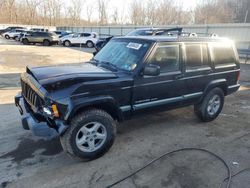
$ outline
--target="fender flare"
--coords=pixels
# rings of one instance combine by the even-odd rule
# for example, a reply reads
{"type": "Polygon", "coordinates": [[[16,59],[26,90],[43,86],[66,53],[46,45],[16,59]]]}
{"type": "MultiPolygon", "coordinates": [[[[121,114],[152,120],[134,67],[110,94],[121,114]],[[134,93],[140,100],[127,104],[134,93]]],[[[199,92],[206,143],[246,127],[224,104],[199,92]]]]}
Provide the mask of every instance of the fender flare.
{"type": "MultiPolygon", "coordinates": [[[[99,108],[104,109],[108,106],[111,107],[110,110],[111,111],[116,114],[109,114],[113,117],[115,116],[119,122],[120,121],[124,119],[123,118],[122,112],[114,98],[110,96],[96,96],[90,98],[88,97],[86,98],[72,99],[64,119],[66,120],[64,121],[69,121],[73,116],[83,109],[94,107],[101,107],[99,108]]],[[[107,109],[106,111],[109,113],[110,113],[107,109]]]]}
{"type": "Polygon", "coordinates": [[[207,85],[203,93],[203,95],[202,99],[204,98],[209,91],[213,88],[218,87],[222,89],[224,93],[225,97],[227,94],[227,80],[225,79],[216,79],[218,80],[214,80],[207,84],[207,85]]]}

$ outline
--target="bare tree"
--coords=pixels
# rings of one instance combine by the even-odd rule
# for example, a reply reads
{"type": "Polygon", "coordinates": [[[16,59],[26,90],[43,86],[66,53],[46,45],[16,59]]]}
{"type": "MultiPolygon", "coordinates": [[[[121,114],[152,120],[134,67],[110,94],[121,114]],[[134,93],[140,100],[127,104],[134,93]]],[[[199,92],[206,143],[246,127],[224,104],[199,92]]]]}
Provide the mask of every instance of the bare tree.
{"type": "Polygon", "coordinates": [[[114,12],[112,16],[112,24],[116,24],[114,25],[118,24],[119,20],[119,16],[118,13],[119,15],[118,11],[117,6],[114,10],[114,12]]]}
{"type": "Polygon", "coordinates": [[[98,0],[98,7],[99,19],[99,23],[100,25],[104,25],[108,23],[107,7],[109,2],[108,0],[98,0]]]}
{"type": "Polygon", "coordinates": [[[134,25],[144,25],[146,20],[145,21],[146,12],[144,7],[140,1],[138,0],[134,0],[136,1],[133,1],[130,8],[131,12],[130,14],[131,22],[134,25]]]}
{"type": "Polygon", "coordinates": [[[88,24],[92,23],[91,22],[92,17],[94,9],[93,4],[90,4],[86,6],[86,11],[88,24]]]}
{"type": "Polygon", "coordinates": [[[195,10],[195,23],[203,24],[214,23],[225,23],[232,22],[233,20],[233,16],[231,13],[232,11],[229,6],[227,2],[227,0],[203,0],[203,3],[198,5],[195,10]]]}
{"type": "Polygon", "coordinates": [[[228,5],[231,9],[234,16],[234,18],[233,16],[234,22],[238,22],[241,23],[243,22],[250,23],[250,1],[248,0],[229,0],[228,3],[228,5]]]}
{"type": "Polygon", "coordinates": [[[77,26],[75,25],[80,25],[81,17],[82,9],[83,5],[83,1],[81,0],[71,0],[70,3],[71,1],[70,7],[68,9],[69,14],[70,18],[72,21],[73,22],[72,25],[77,26]]]}

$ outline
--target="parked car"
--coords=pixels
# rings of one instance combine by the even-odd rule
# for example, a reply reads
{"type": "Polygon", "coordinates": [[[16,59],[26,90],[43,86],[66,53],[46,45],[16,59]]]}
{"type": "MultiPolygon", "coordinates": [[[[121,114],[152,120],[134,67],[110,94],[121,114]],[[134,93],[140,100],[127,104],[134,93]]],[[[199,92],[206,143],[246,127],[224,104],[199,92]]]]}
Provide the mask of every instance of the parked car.
{"type": "Polygon", "coordinates": [[[15,39],[16,41],[20,41],[21,42],[23,37],[30,35],[30,34],[34,32],[32,31],[29,30],[21,32],[18,36],[17,34],[17,38],[16,36],[15,39]]]}
{"type": "Polygon", "coordinates": [[[53,45],[54,44],[58,44],[59,40],[58,36],[54,33],[50,32],[33,32],[29,34],[22,37],[22,43],[24,44],[28,44],[32,43],[34,44],[39,43],[44,45],[45,46],[53,45]]]}
{"type": "Polygon", "coordinates": [[[16,26],[10,26],[12,27],[8,27],[4,29],[2,29],[0,30],[0,34],[2,34],[15,29],[20,29],[25,30],[28,28],[16,26]]]}
{"type": "Polygon", "coordinates": [[[95,53],[99,52],[113,37],[114,36],[107,36],[109,37],[99,38],[95,45],[95,48],[96,52],[95,53]]]}
{"type": "MultiPolygon", "coordinates": [[[[180,28],[176,27],[178,28],[168,28],[170,29],[162,28],[147,28],[137,29],[130,32],[125,36],[155,36],[162,35],[166,36],[181,35],[183,30],[184,29],[180,28]]],[[[113,36],[109,36],[109,37],[99,39],[96,43],[95,47],[96,51],[95,54],[103,48],[109,41],[113,36]]]]}
{"type": "Polygon", "coordinates": [[[98,39],[99,38],[97,33],[93,32],[89,33],[84,32],[86,33],[77,33],[68,35],[64,37],[60,38],[60,43],[67,47],[74,45],[78,45],[83,44],[90,48],[94,47],[98,39]]]}
{"type": "Polygon", "coordinates": [[[24,31],[26,30],[20,29],[13,29],[13,30],[6,32],[2,34],[4,38],[9,39],[16,39],[18,35],[24,31]]]}
{"type": "Polygon", "coordinates": [[[235,46],[230,40],[220,38],[202,37],[155,37],[151,36],[143,37],[127,37],[114,38],[89,62],[81,65],[51,66],[33,68],[27,67],[26,73],[21,74],[21,82],[22,90],[21,94],[15,97],[15,104],[20,110],[23,128],[31,131],[36,135],[50,138],[60,136],[62,147],[71,155],[87,160],[95,159],[107,152],[114,142],[116,134],[116,123],[146,112],[162,111],[194,104],[194,112],[200,120],[206,122],[214,120],[220,113],[223,107],[225,96],[232,94],[239,89],[240,64],[235,46]]]}
{"type": "Polygon", "coordinates": [[[58,30],[53,32],[57,34],[56,35],[60,38],[71,34],[73,33],[70,31],[62,31],[58,30]]]}

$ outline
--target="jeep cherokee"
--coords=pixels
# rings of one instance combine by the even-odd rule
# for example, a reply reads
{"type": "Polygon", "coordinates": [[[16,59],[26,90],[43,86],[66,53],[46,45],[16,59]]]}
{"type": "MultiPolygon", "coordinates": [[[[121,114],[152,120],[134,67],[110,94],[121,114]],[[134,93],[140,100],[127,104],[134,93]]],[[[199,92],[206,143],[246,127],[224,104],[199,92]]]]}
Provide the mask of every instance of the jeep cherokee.
{"type": "Polygon", "coordinates": [[[116,134],[116,123],[148,111],[165,110],[194,104],[194,111],[200,120],[206,122],[214,120],[222,110],[225,96],[237,91],[239,87],[240,66],[236,49],[230,40],[221,38],[191,37],[128,37],[113,38],[91,61],[77,65],[52,66],[31,68],[27,67],[26,73],[21,74],[21,82],[22,92],[15,97],[15,104],[20,110],[23,128],[31,131],[38,136],[53,138],[59,135],[63,148],[70,154],[86,160],[94,159],[104,154],[113,144],[116,134]]]}

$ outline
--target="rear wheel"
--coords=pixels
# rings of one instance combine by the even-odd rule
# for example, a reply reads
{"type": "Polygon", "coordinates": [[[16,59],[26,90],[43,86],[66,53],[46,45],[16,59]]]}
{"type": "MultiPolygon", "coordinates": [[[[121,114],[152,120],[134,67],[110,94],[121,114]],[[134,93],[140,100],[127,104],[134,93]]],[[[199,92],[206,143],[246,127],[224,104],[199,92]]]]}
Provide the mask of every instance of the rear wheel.
{"type": "Polygon", "coordinates": [[[15,36],[14,39],[15,40],[17,41],[18,40],[18,36],[15,36]]]}
{"type": "Polygon", "coordinates": [[[222,89],[218,88],[213,88],[215,89],[210,90],[207,94],[199,104],[194,105],[194,111],[198,118],[205,122],[208,122],[214,120],[220,113],[223,107],[224,103],[224,93],[222,89]]]}
{"type": "Polygon", "coordinates": [[[43,43],[44,46],[49,46],[50,45],[50,41],[48,40],[44,40],[43,43]]]}
{"type": "Polygon", "coordinates": [[[70,155],[75,156],[81,159],[88,160],[92,160],[101,156],[107,152],[113,144],[115,138],[116,132],[116,125],[114,120],[109,114],[102,110],[95,109],[91,109],[83,112],[74,117],[71,122],[69,128],[60,139],[62,146],[70,155]]]}
{"type": "Polygon", "coordinates": [[[9,35],[5,35],[6,40],[7,39],[10,39],[10,36],[9,35]]]}
{"type": "Polygon", "coordinates": [[[87,45],[88,48],[93,48],[94,47],[94,43],[91,41],[87,41],[86,45],[87,45]]]}
{"type": "Polygon", "coordinates": [[[22,39],[22,43],[26,45],[30,44],[29,43],[28,39],[24,38],[26,39],[22,39]]]}
{"type": "Polygon", "coordinates": [[[70,47],[71,46],[71,42],[67,40],[66,41],[65,40],[63,44],[65,45],[63,46],[70,47]]]}

